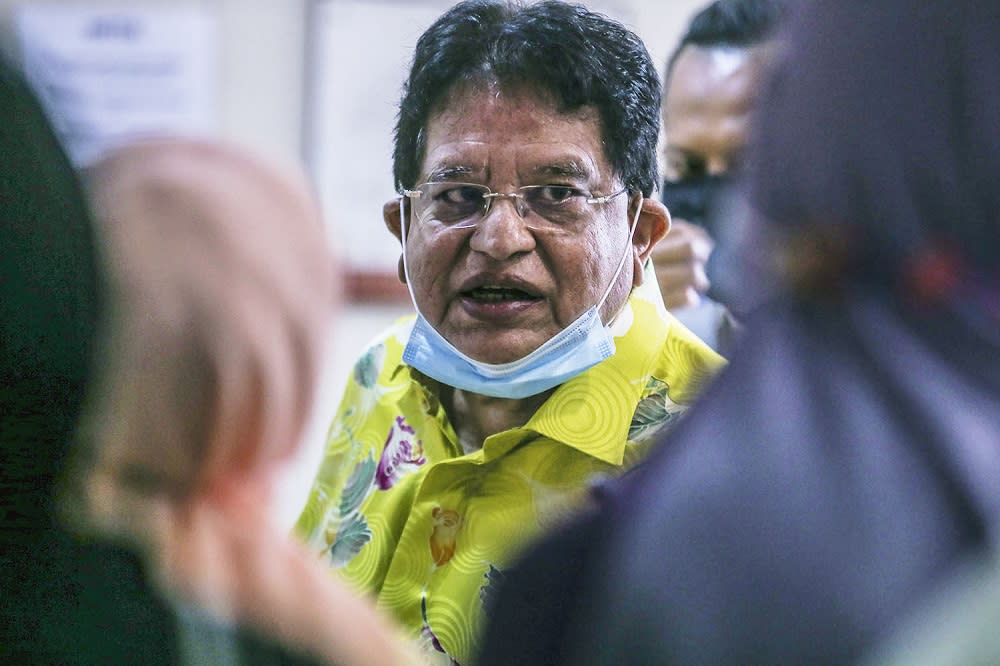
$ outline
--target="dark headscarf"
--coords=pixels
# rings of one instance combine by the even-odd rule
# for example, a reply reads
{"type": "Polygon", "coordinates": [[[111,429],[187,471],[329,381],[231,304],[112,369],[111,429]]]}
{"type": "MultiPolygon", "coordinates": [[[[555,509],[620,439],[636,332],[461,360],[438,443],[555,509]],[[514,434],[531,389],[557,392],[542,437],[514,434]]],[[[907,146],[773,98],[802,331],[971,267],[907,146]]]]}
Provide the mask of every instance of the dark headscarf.
{"type": "Polygon", "coordinates": [[[1000,544],[1000,313],[997,282],[1000,243],[1000,5],[993,0],[914,3],[903,0],[811,1],[793,21],[785,57],[760,105],[748,201],[757,214],[749,256],[756,273],[746,283],[767,286],[730,365],[643,467],[607,491],[599,511],[540,546],[510,573],[484,644],[483,664],[521,663],[838,664],[855,660],[969,554],[1000,544]]]}
{"type": "Polygon", "coordinates": [[[34,96],[17,73],[0,62],[0,512],[0,663],[170,663],[172,653],[162,645],[172,628],[165,609],[142,595],[141,572],[132,560],[113,548],[81,544],[60,526],[56,505],[66,466],[74,451],[75,433],[91,373],[91,357],[98,335],[103,291],[95,232],[79,181],[34,96]]]}
{"type": "Polygon", "coordinates": [[[810,299],[847,287],[887,292],[885,297],[921,313],[945,314],[958,327],[979,330],[994,349],[1000,341],[1000,251],[1000,185],[1000,87],[995,76],[1000,66],[999,5],[989,0],[967,0],[916,7],[902,1],[817,3],[801,17],[789,40],[790,59],[773,76],[758,120],[749,197],[763,219],[761,233],[780,246],[778,281],[810,299]]]}
{"type": "Polygon", "coordinates": [[[80,185],[40,106],[18,75],[0,62],[0,457],[0,510],[3,514],[2,541],[21,541],[49,528],[53,522],[54,483],[65,464],[84,397],[100,313],[100,288],[94,232],[80,185]]]}

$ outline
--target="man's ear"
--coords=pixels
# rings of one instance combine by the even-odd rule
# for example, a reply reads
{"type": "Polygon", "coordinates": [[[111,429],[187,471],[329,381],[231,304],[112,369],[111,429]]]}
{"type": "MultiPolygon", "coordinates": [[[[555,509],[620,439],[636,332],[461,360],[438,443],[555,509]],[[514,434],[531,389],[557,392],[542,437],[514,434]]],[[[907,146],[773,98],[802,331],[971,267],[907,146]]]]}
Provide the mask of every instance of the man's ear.
{"type": "MultiPolygon", "coordinates": [[[[668,210],[659,200],[642,197],[640,205],[641,207],[633,236],[633,285],[638,286],[642,283],[644,266],[654,247],[669,231],[671,224],[671,218],[668,210]]],[[[634,204],[630,208],[630,215],[635,216],[634,204]]]]}
{"type": "Polygon", "coordinates": [[[392,198],[383,205],[383,218],[386,226],[389,230],[398,240],[402,241],[401,208],[401,204],[399,198],[392,198]]]}
{"type": "MultiPolygon", "coordinates": [[[[402,243],[401,204],[399,198],[394,198],[383,204],[383,218],[386,226],[391,233],[402,243]]],[[[397,267],[398,277],[401,283],[406,284],[406,277],[402,254],[400,254],[397,267]]]]}

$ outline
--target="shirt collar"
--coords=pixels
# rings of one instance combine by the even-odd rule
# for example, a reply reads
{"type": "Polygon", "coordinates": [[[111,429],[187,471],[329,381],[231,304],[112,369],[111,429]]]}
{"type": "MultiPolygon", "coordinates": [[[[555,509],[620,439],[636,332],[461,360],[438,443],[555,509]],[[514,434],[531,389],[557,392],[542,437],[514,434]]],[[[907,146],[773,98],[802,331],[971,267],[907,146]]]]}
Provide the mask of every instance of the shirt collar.
{"type": "MultiPolygon", "coordinates": [[[[636,406],[645,388],[652,370],[662,351],[672,321],[663,303],[651,264],[647,263],[643,283],[634,289],[622,311],[611,324],[616,350],[612,356],[559,386],[523,427],[500,433],[489,438],[502,437],[512,443],[522,440],[525,431],[531,431],[564,444],[610,464],[621,465],[624,459],[628,433],[636,406]]],[[[434,399],[440,384],[401,362],[394,375],[405,368],[426,399],[434,399]]],[[[442,409],[439,416],[446,420],[442,409]]]]}
{"type": "Polygon", "coordinates": [[[614,355],[561,385],[533,416],[524,427],[613,465],[622,465],[628,434],[636,406],[646,387],[650,373],[660,355],[670,327],[670,321],[654,278],[647,277],[642,285],[634,289],[626,305],[613,324],[616,350],[614,355]]]}

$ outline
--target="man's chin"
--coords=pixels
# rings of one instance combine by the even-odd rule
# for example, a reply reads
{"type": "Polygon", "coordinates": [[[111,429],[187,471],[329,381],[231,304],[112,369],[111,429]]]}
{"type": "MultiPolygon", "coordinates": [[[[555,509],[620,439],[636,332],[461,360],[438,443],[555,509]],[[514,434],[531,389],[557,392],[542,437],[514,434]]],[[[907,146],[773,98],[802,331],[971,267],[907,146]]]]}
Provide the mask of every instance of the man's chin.
{"type": "Polygon", "coordinates": [[[456,346],[461,352],[473,360],[494,365],[499,365],[517,361],[526,356],[543,344],[545,340],[539,338],[538,334],[533,331],[529,337],[514,332],[504,333],[485,333],[475,339],[456,346]]]}

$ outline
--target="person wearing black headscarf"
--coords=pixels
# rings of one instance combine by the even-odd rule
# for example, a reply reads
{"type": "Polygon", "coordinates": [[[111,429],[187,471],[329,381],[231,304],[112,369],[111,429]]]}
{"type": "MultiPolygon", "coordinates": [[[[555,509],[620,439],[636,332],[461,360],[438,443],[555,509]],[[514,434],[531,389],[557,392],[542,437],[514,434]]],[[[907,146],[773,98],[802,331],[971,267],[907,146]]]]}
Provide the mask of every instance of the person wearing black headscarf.
{"type": "Polygon", "coordinates": [[[237,482],[267,452],[274,459],[295,440],[293,420],[307,414],[305,378],[295,391],[272,391],[262,403],[256,381],[284,387],[274,367],[294,366],[302,377],[316,375],[308,361],[318,350],[326,317],[299,304],[329,303],[328,292],[316,287],[307,299],[288,292],[317,274],[330,282],[328,258],[315,247],[319,224],[306,189],[289,187],[273,167],[256,164],[241,152],[190,141],[140,148],[106,164],[98,190],[105,195],[97,228],[81,185],[37,101],[18,75],[0,62],[0,572],[0,664],[75,665],[405,663],[369,606],[334,583],[307,552],[264,541],[270,535],[252,481],[237,482]],[[184,470],[205,486],[207,458],[233,473],[214,470],[212,498],[189,499],[196,482],[162,488],[184,470]],[[118,489],[105,513],[132,518],[148,513],[148,520],[100,521],[99,499],[118,489]],[[233,214],[219,202],[239,197],[243,206],[257,206],[258,217],[233,214]],[[247,283],[218,282],[218,266],[237,266],[247,283]],[[241,406],[247,402],[271,417],[283,400],[295,403],[277,416],[283,428],[241,406]],[[207,385],[217,394],[194,409],[178,408],[207,385]],[[244,323],[249,316],[257,327],[234,345],[237,335],[220,336],[244,323]],[[276,251],[273,239],[282,231],[303,236],[276,251]],[[203,308],[207,295],[230,294],[222,308],[203,308]],[[204,533],[220,523],[228,529],[214,539],[204,533]],[[202,241],[196,258],[180,254],[194,247],[190,239],[202,241]],[[226,421],[218,429],[205,413],[226,421]]]}
{"type": "Polygon", "coordinates": [[[843,664],[863,656],[970,557],[994,552],[1000,536],[1000,265],[1000,39],[1000,5],[991,0],[914,4],[904,0],[809,2],[792,21],[787,52],[761,102],[747,197],[756,219],[747,261],[756,304],[733,362],[642,468],[600,494],[599,509],[534,549],[516,568],[506,571],[479,664],[843,664]]]}
{"type": "MultiPolygon", "coordinates": [[[[56,487],[69,457],[90,374],[90,364],[103,306],[96,240],[81,188],[39,105],[19,75],[0,62],[0,344],[0,599],[0,659],[6,663],[85,662],[70,655],[82,653],[77,641],[88,636],[99,637],[117,627],[114,618],[99,615],[130,579],[128,567],[115,568],[102,549],[81,546],[58,526],[56,487]],[[90,619],[81,612],[83,607],[95,612],[90,619]]],[[[124,645],[96,653],[94,662],[145,658],[147,652],[124,645]]],[[[164,628],[148,614],[136,613],[130,620],[153,636],[164,628]]]]}

